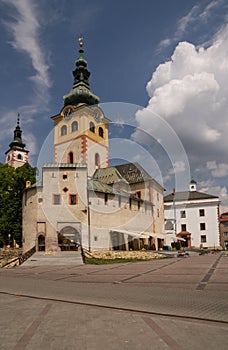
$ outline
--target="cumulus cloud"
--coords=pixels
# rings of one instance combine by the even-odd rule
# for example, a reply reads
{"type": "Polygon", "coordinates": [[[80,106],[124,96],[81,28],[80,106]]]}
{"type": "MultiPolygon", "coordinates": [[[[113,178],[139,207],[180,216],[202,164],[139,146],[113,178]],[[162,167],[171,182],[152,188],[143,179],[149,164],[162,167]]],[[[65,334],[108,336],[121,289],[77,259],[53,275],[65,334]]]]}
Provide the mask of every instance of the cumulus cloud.
{"type": "MultiPolygon", "coordinates": [[[[178,135],[187,153],[192,171],[198,168],[203,169],[203,175],[209,175],[215,178],[227,181],[228,171],[227,158],[228,140],[227,136],[228,132],[228,124],[227,120],[228,112],[228,89],[227,85],[228,77],[228,25],[224,25],[215,35],[209,46],[196,46],[186,41],[178,43],[174,50],[170,60],[159,65],[153,74],[146,87],[150,98],[147,106],[136,114],[136,119],[140,128],[145,130],[153,135],[157,135],[157,131],[158,127],[151,116],[153,113],[159,116],[168,122],[170,126],[178,135]],[[216,162],[210,160],[216,158],[216,162]]],[[[219,188],[223,188],[220,183],[219,188]]],[[[206,11],[210,11],[209,7],[206,11]]]]}
{"type": "Polygon", "coordinates": [[[228,72],[228,25],[217,33],[212,44],[207,48],[202,47],[196,48],[193,44],[186,42],[182,42],[178,44],[173,53],[171,60],[159,65],[147,85],[147,90],[150,97],[148,105],[144,110],[137,113],[136,117],[140,127],[149,129],[153,132],[154,126],[150,117],[150,112],[157,114],[166,119],[180,137],[188,152],[195,151],[197,147],[200,155],[204,156],[210,154],[210,149],[213,153],[220,152],[219,157],[227,155],[228,141],[226,136],[228,131],[227,117],[228,109],[228,90],[227,86],[228,72]]]}

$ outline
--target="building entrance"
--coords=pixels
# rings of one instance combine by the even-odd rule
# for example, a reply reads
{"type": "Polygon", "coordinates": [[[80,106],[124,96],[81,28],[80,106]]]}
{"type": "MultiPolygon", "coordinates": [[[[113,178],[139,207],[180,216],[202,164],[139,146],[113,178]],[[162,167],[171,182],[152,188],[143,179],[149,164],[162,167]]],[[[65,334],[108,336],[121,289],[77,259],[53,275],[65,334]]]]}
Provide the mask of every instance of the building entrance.
{"type": "Polygon", "coordinates": [[[58,246],[60,247],[61,251],[74,251],[78,250],[81,244],[81,236],[78,230],[70,226],[65,226],[58,234],[58,246]]]}
{"type": "Polygon", "coordinates": [[[45,236],[43,235],[39,235],[38,238],[38,251],[45,251],[45,236]]]}

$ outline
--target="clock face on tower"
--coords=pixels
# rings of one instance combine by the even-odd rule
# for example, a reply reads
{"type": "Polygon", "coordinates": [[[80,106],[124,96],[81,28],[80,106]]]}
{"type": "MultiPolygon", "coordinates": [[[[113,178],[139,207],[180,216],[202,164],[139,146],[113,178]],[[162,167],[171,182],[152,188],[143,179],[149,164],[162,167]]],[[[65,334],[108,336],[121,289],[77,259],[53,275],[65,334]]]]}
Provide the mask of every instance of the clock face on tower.
{"type": "Polygon", "coordinates": [[[73,108],[71,107],[66,107],[63,112],[64,119],[66,120],[70,120],[72,118],[73,112],[73,108]]]}
{"type": "Polygon", "coordinates": [[[94,118],[96,121],[96,122],[100,122],[102,117],[102,110],[101,112],[100,108],[96,107],[92,107],[91,110],[92,110],[92,114],[94,118]]]}

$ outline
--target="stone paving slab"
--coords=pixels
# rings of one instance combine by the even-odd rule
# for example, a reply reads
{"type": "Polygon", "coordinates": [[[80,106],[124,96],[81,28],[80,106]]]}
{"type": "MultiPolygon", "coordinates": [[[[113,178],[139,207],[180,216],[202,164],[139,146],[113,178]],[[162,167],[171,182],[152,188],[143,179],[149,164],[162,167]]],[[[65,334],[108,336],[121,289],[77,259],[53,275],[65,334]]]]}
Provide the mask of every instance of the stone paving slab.
{"type": "Polygon", "coordinates": [[[60,251],[62,252],[55,252],[51,254],[48,254],[44,252],[37,252],[33,254],[30,258],[23,263],[23,267],[34,266],[47,266],[51,265],[56,266],[61,265],[59,266],[66,265],[78,265],[76,264],[82,265],[83,263],[81,253],[80,251],[72,251],[66,252],[60,251]]]}
{"type": "Polygon", "coordinates": [[[7,270],[0,269],[0,349],[7,350],[69,350],[74,349],[147,350],[175,350],[199,350],[203,348],[224,350],[228,348],[227,334],[228,328],[228,283],[226,279],[227,273],[228,259],[219,254],[207,256],[194,256],[184,259],[177,258],[145,262],[97,266],[87,265],[31,266],[15,268],[7,270]]]}
{"type": "Polygon", "coordinates": [[[101,349],[120,350],[188,350],[215,349],[224,350],[228,348],[227,333],[227,325],[182,319],[172,318],[107,309],[40,300],[4,295],[0,295],[0,308],[2,317],[0,321],[1,332],[0,337],[1,350],[70,350],[74,349],[85,350],[96,350],[101,349]],[[8,327],[9,323],[11,326],[10,333],[8,327]]]}

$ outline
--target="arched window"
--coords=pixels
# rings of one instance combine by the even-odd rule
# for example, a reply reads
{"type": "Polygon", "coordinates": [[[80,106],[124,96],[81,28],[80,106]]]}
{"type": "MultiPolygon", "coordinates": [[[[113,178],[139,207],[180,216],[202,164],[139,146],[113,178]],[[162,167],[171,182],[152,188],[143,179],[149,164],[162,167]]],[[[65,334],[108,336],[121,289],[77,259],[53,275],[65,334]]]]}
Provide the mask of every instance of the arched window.
{"type": "Polygon", "coordinates": [[[95,124],[92,122],[90,122],[89,127],[90,127],[90,131],[94,133],[95,133],[95,124]]]}
{"type": "Polygon", "coordinates": [[[97,152],[95,155],[95,166],[99,168],[100,168],[100,156],[97,152]]]}
{"type": "Polygon", "coordinates": [[[68,155],[68,159],[67,160],[68,164],[73,164],[74,160],[74,157],[73,152],[69,152],[68,155]]]}
{"type": "Polygon", "coordinates": [[[99,136],[103,138],[104,136],[104,132],[102,127],[99,127],[99,136]]]}
{"type": "Polygon", "coordinates": [[[71,124],[71,131],[74,132],[78,130],[78,123],[79,122],[75,121],[71,124]]]}
{"type": "Polygon", "coordinates": [[[63,136],[67,134],[67,126],[65,125],[64,124],[61,128],[61,136],[63,136]]]}
{"type": "Polygon", "coordinates": [[[22,160],[22,156],[23,155],[19,154],[17,155],[17,159],[22,160]]]}

